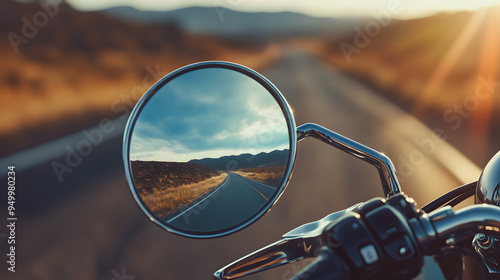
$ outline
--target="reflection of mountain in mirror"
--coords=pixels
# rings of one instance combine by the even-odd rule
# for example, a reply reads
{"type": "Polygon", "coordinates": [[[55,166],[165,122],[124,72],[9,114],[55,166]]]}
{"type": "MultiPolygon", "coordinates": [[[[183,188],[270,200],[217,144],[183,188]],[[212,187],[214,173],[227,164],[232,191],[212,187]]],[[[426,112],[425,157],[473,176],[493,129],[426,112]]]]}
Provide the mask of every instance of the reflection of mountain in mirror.
{"type": "Polygon", "coordinates": [[[236,156],[226,156],[218,158],[208,158],[197,160],[192,160],[188,163],[192,163],[216,170],[232,172],[239,174],[246,178],[252,179],[278,188],[287,163],[290,150],[286,149],[281,151],[276,150],[269,153],[265,153],[263,152],[256,155],[248,154],[243,154],[236,156]]]}

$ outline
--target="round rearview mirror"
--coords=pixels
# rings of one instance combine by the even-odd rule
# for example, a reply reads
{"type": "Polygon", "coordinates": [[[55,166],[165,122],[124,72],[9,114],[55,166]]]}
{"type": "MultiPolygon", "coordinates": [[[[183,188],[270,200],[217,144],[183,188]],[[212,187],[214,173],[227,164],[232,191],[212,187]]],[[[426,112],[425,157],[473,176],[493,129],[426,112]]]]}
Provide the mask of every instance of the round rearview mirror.
{"type": "Polygon", "coordinates": [[[181,68],[164,77],[148,90],[135,107],[129,119],[125,130],[123,155],[128,183],[137,202],[149,218],[167,230],[183,236],[205,238],[227,235],[248,226],[268,211],[283,192],[293,169],[297,139],[295,123],[289,106],[278,90],[266,79],[255,71],[236,64],[224,62],[203,62],[181,68]]]}

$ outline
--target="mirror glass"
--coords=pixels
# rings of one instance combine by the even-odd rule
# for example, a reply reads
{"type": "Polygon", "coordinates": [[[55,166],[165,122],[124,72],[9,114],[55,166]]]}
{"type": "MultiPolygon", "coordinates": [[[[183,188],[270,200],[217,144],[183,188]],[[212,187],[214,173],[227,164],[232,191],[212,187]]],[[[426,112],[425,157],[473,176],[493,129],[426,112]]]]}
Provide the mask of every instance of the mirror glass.
{"type": "Polygon", "coordinates": [[[154,86],[138,104],[139,108],[132,118],[128,151],[129,168],[137,200],[153,219],[177,233],[202,234],[225,232],[247,222],[264,209],[270,207],[284,187],[286,181],[284,177],[292,159],[290,155],[291,141],[289,124],[284,110],[270,91],[255,79],[239,71],[225,68],[211,67],[187,71],[154,86]]]}

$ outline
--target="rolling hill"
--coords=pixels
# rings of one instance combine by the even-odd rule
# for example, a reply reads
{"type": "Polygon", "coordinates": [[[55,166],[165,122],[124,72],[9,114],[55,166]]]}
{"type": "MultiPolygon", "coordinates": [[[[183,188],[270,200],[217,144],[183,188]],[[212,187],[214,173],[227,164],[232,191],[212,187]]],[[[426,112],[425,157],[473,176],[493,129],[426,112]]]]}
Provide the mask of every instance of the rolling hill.
{"type": "Polygon", "coordinates": [[[230,37],[241,37],[254,36],[253,40],[273,39],[296,36],[316,36],[334,33],[340,34],[348,32],[350,27],[361,20],[354,18],[321,18],[313,17],[303,14],[288,12],[277,12],[273,13],[259,12],[242,12],[220,7],[191,7],[168,11],[146,11],[138,10],[132,7],[124,6],[102,10],[102,12],[124,19],[145,23],[175,22],[184,29],[193,32],[212,35],[230,37]]]}
{"type": "Polygon", "coordinates": [[[225,156],[218,158],[209,158],[190,160],[189,163],[200,165],[209,168],[216,170],[230,171],[238,169],[254,168],[281,165],[286,165],[288,158],[289,154],[289,150],[286,149],[281,151],[277,150],[267,153],[262,152],[256,155],[248,154],[235,155],[229,156],[225,156]]]}

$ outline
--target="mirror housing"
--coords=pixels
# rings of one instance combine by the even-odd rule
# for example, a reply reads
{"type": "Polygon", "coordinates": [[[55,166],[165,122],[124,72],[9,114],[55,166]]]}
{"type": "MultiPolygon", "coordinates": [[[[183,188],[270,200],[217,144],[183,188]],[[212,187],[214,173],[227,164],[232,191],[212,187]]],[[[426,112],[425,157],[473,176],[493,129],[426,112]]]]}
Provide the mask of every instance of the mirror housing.
{"type": "Polygon", "coordinates": [[[268,212],[284,191],[292,173],[296,152],[297,135],[295,122],[289,105],[276,87],[260,74],[246,67],[229,62],[209,61],[189,65],[176,70],[162,78],[146,92],[132,111],[125,129],[123,144],[123,156],[127,181],[134,198],[146,215],[160,227],[179,235],[197,238],[209,238],[227,235],[247,227],[268,212]],[[234,209],[226,201],[233,201],[234,209]]]}

